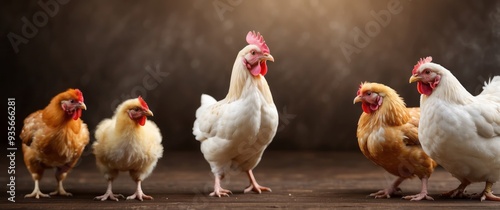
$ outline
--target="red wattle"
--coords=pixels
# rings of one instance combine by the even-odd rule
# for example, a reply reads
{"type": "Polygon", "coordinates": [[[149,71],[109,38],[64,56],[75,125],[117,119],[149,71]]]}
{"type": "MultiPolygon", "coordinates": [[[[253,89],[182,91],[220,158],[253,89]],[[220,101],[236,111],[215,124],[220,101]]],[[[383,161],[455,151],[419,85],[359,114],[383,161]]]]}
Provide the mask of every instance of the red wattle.
{"type": "Polygon", "coordinates": [[[432,94],[433,90],[431,86],[427,84],[425,84],[422,82],[418,82],[417,85],[417,89],[420,94],[423,94],[428,96],[432,94]]]}
{"type": "Polygon", "coordinates": [[[260,74],[261,70],[261,66],[259,65],[255,65],[250,71],[253,76],[258,76],[260,74]]]}
{"type": "Polygon", "coordinates": [[[142,126],[144,126],[146,122],[147,117],[145,116],[143,116],[138,119],[137,120],[138,124],[142,126]]]}
{"type": "Polygon", "coordinates": [[[81,117],[82,111],[81,109],[76,109],[73,114],[72,119],[75,120],[79,119],[81,117]]]}
{"type": "Polygon", "coordinates": [[[362,106],[362,108],[365,113],[370,114],[372,111],[370,107],[370,104],[368,103],[364,103],[363,101],[362,106]]]}
{"type": "Polygon", "coordinates": [[[264,76],[266,75],[267,71],[267,66],[266,61],[261,61],[263,62],[260,62],[261,69],[260,74],[264,76]]]}

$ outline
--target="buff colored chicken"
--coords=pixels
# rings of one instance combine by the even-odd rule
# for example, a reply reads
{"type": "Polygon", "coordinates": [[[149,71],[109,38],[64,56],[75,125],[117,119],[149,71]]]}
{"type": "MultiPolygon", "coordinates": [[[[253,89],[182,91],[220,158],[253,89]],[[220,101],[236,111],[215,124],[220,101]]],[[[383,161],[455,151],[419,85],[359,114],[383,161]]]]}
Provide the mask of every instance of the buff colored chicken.
{"type": "Polygon", "coordinates": [[[25,197],[33,197],[37,198],[50,196],[41,192],[39,188],[39,180],[41,179],[45,169],[52,168],[56,168],[57,189],[49,195],[60,195],[71,196],[72,194],[66,191],[63,186],[63,182],[69,172],[76,164],[89,140],[89,132],[86,124],[80,118],[82,113],[82,109],[86,111],[82,92],[77,89],[69,89],[53,97],[49,104],[42,110],[37,111],[31,114],[24,120],[24,124],[20,135],[25,163],[35,183],[34,189],[32,193],[25,195],[25,197]]]}
{"type": "Polygon", "coordinates": [[[457,188],[442,195],[446,197],[465,197],[469,198],[478,197],[481,201],[485,200],[500,201],[500,197],[494,195],[492,191],[492,185],[500,180],[500,76],[495,76],[489,83],[485,83],[483,90],[479,95],[474,96],[467,91],[453,74],[443,66],[432,62],[432,58],[428,57],[419,61],[413,68],[410,82],[417,82],[417,89],[421,96],[420,104],[421,108],[421,117],[419,129],[419,135],[422,139],[422,147],[430,156],[461,182],[457,188]],[[485,182],[486,184],[483,192],[475,196],[470,195],[465,193],[465,187],[474,182],[485,182]]]}
{"type": "Polygon", "coordinates": [[[228,196],[232,192],[221,187],[220,183],[222,179],[232,171],[245,171],[251,183],[244,191],[245,193],[252,191],[259,193],[263,191],[271,191],[271,189],[258,184],[253,174],[253,170],[260,161],[264,151],[275,135],[277,130],[278,122],[278,114],[270,89],[264,76],[267,72],[267,66],[266,61],[274,61],[268,47],[260,33],[248,32],[246,39],[249,45],[245,46],[238,54],[234,63],[228,94],[225,99],[217,101],[211,96],[203,94],[201,98],[201,105],[196,112],[196,118],[193,128],[193,133],[197,140],[201,142],[201,150],[205,158],[210,165],[215,178],[214,190],[209,196],[228,196]]]}
{"type": "Polygon", "coordinates": [[[132,195],[127,197],[127,200],[132,199],[137,199],[141,201],[144,199],[150,200],[154,198],[143,193],[141,186],[142,181],[149,176],[155,167],[159,158],[161,158],[163,153],[162,138],[160,131],[154,122],[147,120],[147,116],[153,116],[152,112],[145,101],[140,97],[127,100],[117,107],[115,114],[111,119],[105,119],[98,124],[96,129],[95,136],[96,140],[93,144],[93,151],[96,157],[96,162],[97,166],[104,175],[108,182],[108,186],[105,194],[94,198],[103,201],[108,199],[118,201],[118,197],[124,197],[120,194],[113,194],[112,189],[112,183],[120,171],[128,171],[131,177],[137,183],[137,191],[132,195]]]}
{"type": "Polygon", "coordinates": [[[369,195],[378,198],[389,198],[401,190],[397,187],[405,180],[416,176],[421,179],[422,186],[420,194],[405,196],[402,198],[414,201],[423,199],[430,200],[434,199],[428,195],[427,188],[428,179],[437,165],[421,148],[418,136],[418,127],[420,111],[419,108],[407,108],[402,98],[391,88],[382,84],[365,82],[360,85],[357,95],[354,99],[354,103],[360,102],[363,110],[358,123],[357,134],[358,142],[360,149],[365,156],[370,160],[383,168],[388,172],[398,177],[390,187],[369,195]]]}

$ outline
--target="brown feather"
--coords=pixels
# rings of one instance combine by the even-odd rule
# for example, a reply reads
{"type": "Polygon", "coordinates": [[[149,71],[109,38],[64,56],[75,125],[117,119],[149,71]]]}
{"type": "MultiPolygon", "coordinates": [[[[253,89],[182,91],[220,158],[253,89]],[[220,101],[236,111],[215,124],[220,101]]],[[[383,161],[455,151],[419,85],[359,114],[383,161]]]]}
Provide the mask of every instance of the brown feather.
{"type": "Polygon", "coordinates": [[[406,178],[410,178],[416,176],[420,178],[430,176],[437,164],[425,154],[420,145],[418,138],[418,130],[419,108],[407,108],[401,97],[392,89],[384,85],[375,83],[364,83],[360,90],[361,93],[368,90],[377,93],[383,97],[383,102],[379,109],[369,114],[363,113],[359,119],[357,132],[358,142],[361,152],[369,159],[393,175],[406,178]]]}
{"type": "Polygon", "coordinates": [[[62,100],[78,99],[72,88],[59,94],[52,99],[48,106],[43,109],[30,114],[24,121],[23,128],[20,135],[23,145],[24,160],[27,167],[30,172],[37,177],[43,173],[43,168],[60,167],[71,168],[76,164],[89,140],[89,132],[85,123],[80,119],[74,120],[63,111],[60,104],[62,100]]]}

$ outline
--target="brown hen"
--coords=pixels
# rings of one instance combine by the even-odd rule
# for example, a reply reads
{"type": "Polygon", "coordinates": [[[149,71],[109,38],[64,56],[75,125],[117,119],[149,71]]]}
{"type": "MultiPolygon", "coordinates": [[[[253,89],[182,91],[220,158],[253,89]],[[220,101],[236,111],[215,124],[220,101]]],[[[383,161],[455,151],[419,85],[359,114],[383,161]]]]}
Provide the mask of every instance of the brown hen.
{"type": "Polygon", "coordinates": [[[405,180],[416,176],[421,179],[422,185],[421,192],[415,195],[402,197],[405,199],[412,200],[434,200],[427,193],[427,183],[429,178],[437,164],[422,149],[418,137],[418,128],[420,113],[420,108],[407,108],[402,98],[391,88],[382,84],[365,82],[361,84],[353,103],[361,102],[363,111],[358,122],[357,134],[358,142],[360,149],[365,156],[373,162],[383,168],[388,172],[398,177],[388,188],[369,195],[378,198],[388,198],[401,190],[397,187],[405,180]]]}
{"type": "Polygon", "coordinates": [[[34,189],[32,193],[26,195],[25,197],[51,197],[41,192],[39,188],[39,182],[46,168],[56,168],[57,189],[49,195],[59,195],[71,196],[71,193],[65,191],[62,182],[66,177],[69,170],[73,168],[79,159],[85,147],[89,141],[89,132],[86,124],[80,118],[83,109],[87,109],[86,108],[81,90],[76,89],[69,89],[53,97],[49,104],[42,110],[37,111],[31,114],[24,120],[24,124],[20,135],[25,163],[35,182],[34,189]]]}

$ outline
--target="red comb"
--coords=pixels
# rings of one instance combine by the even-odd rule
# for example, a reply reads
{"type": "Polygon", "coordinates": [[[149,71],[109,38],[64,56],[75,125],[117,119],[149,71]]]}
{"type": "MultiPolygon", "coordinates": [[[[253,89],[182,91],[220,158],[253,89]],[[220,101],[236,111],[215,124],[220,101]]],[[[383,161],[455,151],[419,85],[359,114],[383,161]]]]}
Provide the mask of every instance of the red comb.
{"type": "Polygon", "coordinates": [[[360,92],[362,87],[364,83],[362,81],[359,86],[359,88],[357,92],[357,95],[360,95],[360,92]]]}
{"type": "Polygon", "coordinates": [[[146,109],[150,109],[149,108],[147,104],[142,98],[143,97],[139,96],[138,99],[140,102],[142,107],[146,109]]]}
{"type": "Polygon", "coordinates": [[[416,74],[417,73],[417,69],[423,64],[428,63],[432,61],[432,57],[430,56],[429,56],[425,58],[420,58],[420,59],[414,67],[412,71],[412,74],[416,74]]]}
{"type": "Polygon", "coordinates": [[[256,45],[260,48],[263,53],[270,53],[270,51],[264,39],[260,34],[259,32],[255,33],[255,31],[251,31],[247,33],[246,39],[247,43],[256,45]]]}
{"type": "Polygon", "coordinates": [[[84,101],[83,95],[81,91],[79,89],[75,89],[75,91],[77,95],[79,101],[82,102],[84,101]]]}

